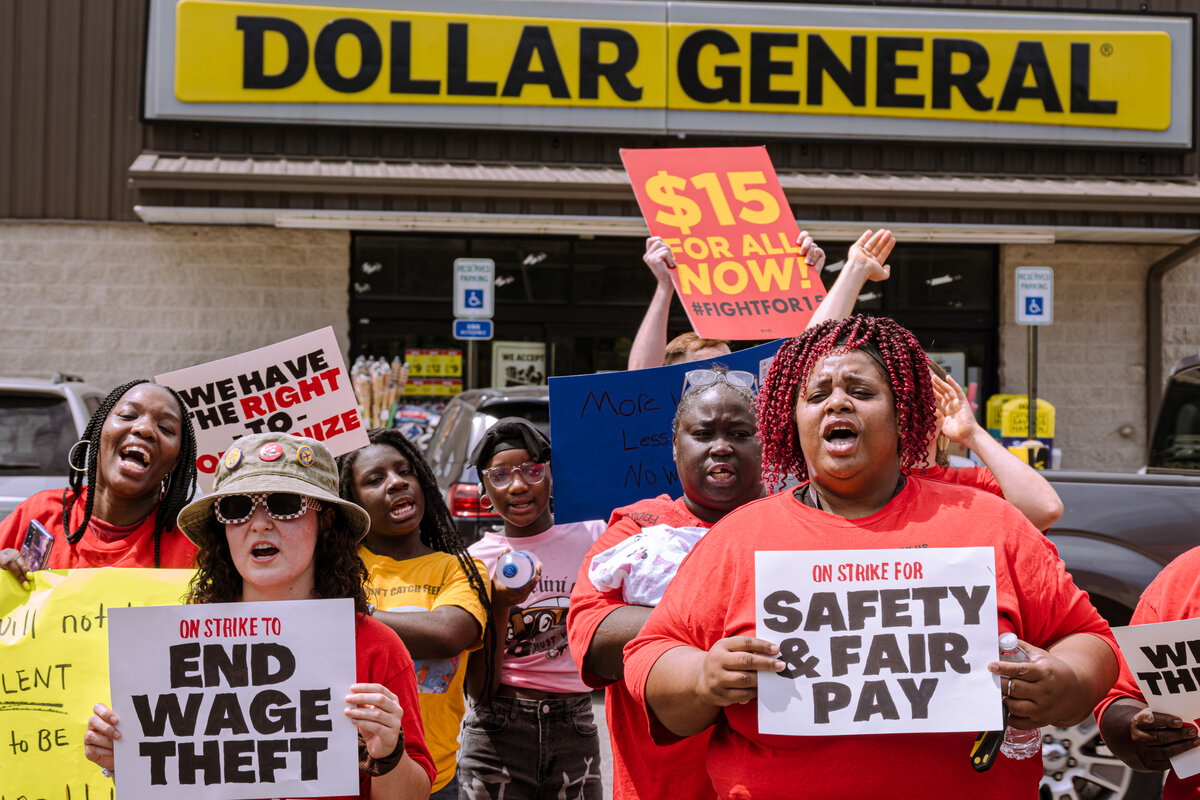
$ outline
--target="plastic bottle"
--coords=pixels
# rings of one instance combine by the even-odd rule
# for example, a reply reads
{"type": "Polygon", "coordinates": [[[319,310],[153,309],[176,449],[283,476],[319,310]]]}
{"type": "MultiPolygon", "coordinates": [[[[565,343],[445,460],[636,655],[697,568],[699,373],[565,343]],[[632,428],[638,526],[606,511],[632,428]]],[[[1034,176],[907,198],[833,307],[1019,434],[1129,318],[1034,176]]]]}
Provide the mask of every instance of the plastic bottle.
{"type": "Polygon", "coordinates": [[[517,589],[525,586],[535,574],[536,562],[533,556],[525,551],[518,550],[504,554],[497,563],[496,576],[498,582],[508,588],[517,589]]]}
{"type": "MultiPolygon", "coordinates": [[[[1005,731],[1005,737],[1000,748],[1001,753],[1010,759],[1021,760],[1037,756],[1041,749],[1041,729],[1021,730],[1008,726],[1005,731]]],[[[1028,656],[1019,645],[1017,635],[1013,633],[1004,633],[999,637],[1000,661],[1017,663],[1030,661],[1028,656]]]]}

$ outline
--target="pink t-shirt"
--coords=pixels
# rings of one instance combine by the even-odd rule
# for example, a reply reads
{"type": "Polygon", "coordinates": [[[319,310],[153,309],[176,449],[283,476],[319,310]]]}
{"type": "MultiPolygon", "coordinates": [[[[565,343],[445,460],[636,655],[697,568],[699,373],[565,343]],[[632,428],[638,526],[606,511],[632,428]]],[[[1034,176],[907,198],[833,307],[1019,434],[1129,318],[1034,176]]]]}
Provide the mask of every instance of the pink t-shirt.
{"type": "Polygon", "coordinates": [[[555,525],[541,533],[530,537],[510,538],[501,533],[486,533],[482,539],[469,548],[470,554],[484,563],[493,574],[497,561],[506,550],[524,550],[542,563],[542,577],[523,606],[513,608],[510,615],[501,670],[501,682],[510,686],[557,693],[577,693],[590,691],[582,681],[568,644],[566,622],[570,596],[585,554],[607,527],[602,520],[555,525]]]}

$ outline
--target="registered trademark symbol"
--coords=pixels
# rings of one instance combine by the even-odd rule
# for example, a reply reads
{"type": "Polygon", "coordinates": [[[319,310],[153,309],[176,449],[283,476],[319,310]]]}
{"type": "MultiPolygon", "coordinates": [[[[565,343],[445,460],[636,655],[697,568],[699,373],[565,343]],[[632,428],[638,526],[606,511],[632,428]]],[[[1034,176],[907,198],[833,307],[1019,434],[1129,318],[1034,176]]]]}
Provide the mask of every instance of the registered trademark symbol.
{"type": "Polygon", "coordinates": [[[1111,56],[1113,52],[1113,46],[1109,43],[1102,43],[1100,47],[1100,54],[1106,57],[1111,56]]]}

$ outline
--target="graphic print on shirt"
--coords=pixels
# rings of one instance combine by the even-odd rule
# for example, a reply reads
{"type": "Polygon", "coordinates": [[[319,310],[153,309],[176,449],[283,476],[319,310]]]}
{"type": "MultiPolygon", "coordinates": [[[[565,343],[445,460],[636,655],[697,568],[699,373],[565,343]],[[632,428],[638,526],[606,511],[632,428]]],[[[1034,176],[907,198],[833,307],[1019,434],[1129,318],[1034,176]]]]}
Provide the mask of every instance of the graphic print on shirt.
{"type": "Polygon", "coordinates": [[[506,655],[519,657],[542,654],[548,659],[558,658],[568,647],[566,621],[570,594],[542,596],[529,607],[516,607],[511,611],[505,646],[506,655]]]}
{"type": "MultiPolygon", "coordinates": [[[[413,658],[415,672],[418,691],[422,694],[444,694],[449,690],[459,665],[462,654],[458,654],[449,659],[431,658],[413,658]]],[[[393,612],[425,612],[430,610],[422,606],[401,606],[384,609],[393,612]]]]}

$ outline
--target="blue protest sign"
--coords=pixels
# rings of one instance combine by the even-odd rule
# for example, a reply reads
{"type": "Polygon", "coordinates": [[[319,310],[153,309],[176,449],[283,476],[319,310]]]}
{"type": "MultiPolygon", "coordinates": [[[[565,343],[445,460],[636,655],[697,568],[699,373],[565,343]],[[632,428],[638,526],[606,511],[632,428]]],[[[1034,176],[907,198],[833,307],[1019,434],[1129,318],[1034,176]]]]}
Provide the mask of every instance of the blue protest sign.
{"type": "Polygon", "coordinates": [[[607,520],[613,509],[665,493],[676,498],[682,493],[672,454],[672,424],[686,372],[718,363],[732,370],[747,370],[762,380],[782,340],[715,358],[651,369],[554,378],[549,379],[555,521],[560,523],[596,519],[607,520]]]}

